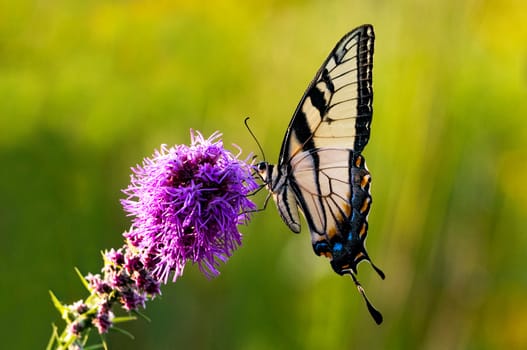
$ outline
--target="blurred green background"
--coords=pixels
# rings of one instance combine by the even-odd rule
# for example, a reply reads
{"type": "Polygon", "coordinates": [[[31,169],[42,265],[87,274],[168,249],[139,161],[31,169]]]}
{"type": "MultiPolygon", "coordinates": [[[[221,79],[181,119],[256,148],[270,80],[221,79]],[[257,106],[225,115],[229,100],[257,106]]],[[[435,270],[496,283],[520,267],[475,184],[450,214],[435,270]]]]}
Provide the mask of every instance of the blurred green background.
{"type": "Polygon", "coordinates": [[[177,283],[163,287],[163,297],[149,303],[145,312],[153,322],[139,320],[124,326],[136,336],[135,341],[115,332],[108,337],[111,349],[502,349],[527,348],[527,184],[527,3],[523,1],[222,1],[206,3],[183,1],[4,1],[0,3],[0,204],[0,333],[4,349],[37,349],[46,346],[53,322],[63,325],[48,296],[49,288],[67,303],[87,296],[72,268],[95,273],[101,268],[100,250],[120,246],[129,222],[118,203],[129,180],[130,169],[163,143],[173,144],[189,142],[189,127],[208,135],[217,130],[223,131],[225,144],[239,144],[246,153],[258,150],[242,123],[247,115],[271,162],[277,160],[281,139],[296,104],[324,58],[343,34],[362,23],[374,23],[377,37],[374,64],[374,118],[371,141],[364,153],[373,177],[373,198],[368,245],[370,255],[388,276],[383,282],[365,264],[360,267],[360,278],[374,304],[383,312],[386,321],[379,328],[371,319],[351,280],[334,275],[327,260],[313,255],[308,232],[292,235],[271,206],[244,228],[244,242],[216,279],[207,280],[192,266],[177,283]]]}

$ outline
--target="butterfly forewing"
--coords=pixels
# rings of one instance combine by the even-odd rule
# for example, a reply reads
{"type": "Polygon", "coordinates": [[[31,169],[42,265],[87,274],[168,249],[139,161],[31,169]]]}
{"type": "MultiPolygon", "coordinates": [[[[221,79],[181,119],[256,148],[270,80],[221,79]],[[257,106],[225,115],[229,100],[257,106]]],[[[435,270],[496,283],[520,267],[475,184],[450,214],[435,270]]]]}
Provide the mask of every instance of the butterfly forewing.
{"type": "Polygon", "coordinates": [[[297,153],[315,148],[337,146],[360,152],[369,140],[373,95],[372,86],[373,46],[374,39],[373,26],[365,25],[354,30],[343,37],[321,67],[307,89],[296,110],[290,124],[282,145],[280,163],[284,164],[297,153]]]}

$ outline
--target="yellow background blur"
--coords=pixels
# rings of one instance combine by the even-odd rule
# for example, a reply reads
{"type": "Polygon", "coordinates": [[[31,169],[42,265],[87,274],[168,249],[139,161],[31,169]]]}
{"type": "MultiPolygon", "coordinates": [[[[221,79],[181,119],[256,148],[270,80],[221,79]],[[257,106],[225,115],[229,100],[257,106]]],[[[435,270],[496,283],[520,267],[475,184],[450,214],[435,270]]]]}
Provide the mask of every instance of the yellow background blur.
{"type": "Polygon", "coordinates": [[[63,325],[47,294],[50,288],[66,303],[87,296],[72,268],[95,273],[101,268],[100,250],[120,246],[129,222],[118,203],[129,180],[130,169],[161,144],[189,143],[189,127],[202,131],[207,136],[217,129],[223,132],[225,145],[236,143],[247,153],[258,150],[242,123],[247,115],[271,162],[277,160],[281,139],[295,106],[321,63],[340,37],[361,23],[374,23],[376,34],[374,66],[374,118],[370,143],[364,153],[373,177],[373,205],[370,215],[369,254],[388,276],[383,282],[365,265],[360,265],[360,278],[374,304],[384,313],[385,323],[379,327],[371,320],[351,280],[334,275],[327,260],[314,256],[308,234],[292,235],[271,206],[244,228],[244,242],[216,279],[208,281],[192,266],[178,282],[163,288],[163,297],[147,304],[145,312],[153,322],[139,320],[123,326],[137,337],[133,341],[115,332],[108,337],[111,349],[514,349],[527,348],[527,95],[527,3],[523,1],[206,1],[54,1],[5,1],[0,3],[0,317],[1,349],[36,349],[45,347],[53,322],[63,325]]]}

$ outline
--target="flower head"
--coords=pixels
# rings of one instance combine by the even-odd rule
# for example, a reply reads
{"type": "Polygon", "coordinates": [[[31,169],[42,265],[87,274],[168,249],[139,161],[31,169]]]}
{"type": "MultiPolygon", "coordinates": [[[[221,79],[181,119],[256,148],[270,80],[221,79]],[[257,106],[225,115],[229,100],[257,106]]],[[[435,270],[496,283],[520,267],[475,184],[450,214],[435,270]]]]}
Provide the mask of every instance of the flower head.
{"type": "Polygon", "coordinates": [[[141,166],[134,168],[130,186],[123,192],[128,196],[122,203],[125,210],[133,217],[131,229],[124,234],[130,245],[139,250],[143,266],[152,269],[154,275],[166,283],[170,274],[174,273],[173,280],[182,275],[187,262],[198,263],[201,270],[208,276],[220,274],[217,269],[220,261],[226,261],[240,244],[242,235],[238,230],[238,225],[246,223],[249,218],[247,212],[256,207],[246,196],[258,187],[252,176],[251,164],[241,160],[223,147],[219,132],[206,139],[198,132],[191,132],[191,146],[182,145],[171,147],[163,146],[153,154],[152,158],[146,158],[141,166]]]}

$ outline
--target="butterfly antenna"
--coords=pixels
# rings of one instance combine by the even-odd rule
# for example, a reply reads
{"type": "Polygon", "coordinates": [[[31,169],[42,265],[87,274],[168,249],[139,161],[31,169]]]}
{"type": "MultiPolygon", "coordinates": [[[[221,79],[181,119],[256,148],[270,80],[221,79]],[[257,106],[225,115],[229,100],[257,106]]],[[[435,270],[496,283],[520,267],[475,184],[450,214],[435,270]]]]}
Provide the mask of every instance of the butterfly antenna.
{"type": "Polygon", "coordinates": [[[382,323],[383,321],[383,317],[381,313],[376,309],[373,306],[367,297],[365,292],[359,281],[358,281],[356,277],[350,270],[346,271],[352,278],[360,294],[361,294],[365,301],[369,312],[374,320],[378,325],[382,323]]]}
{"type": "Polygon", "coordinates": [[[244,123],[247,129],[255,141],[262,155],[264,162],[266,159],[263,149],[260,144],[254,133],[252,131],[248,124],[248,119],[249,121],[250,117],[246,117],[244,121],[244,123]]]}

